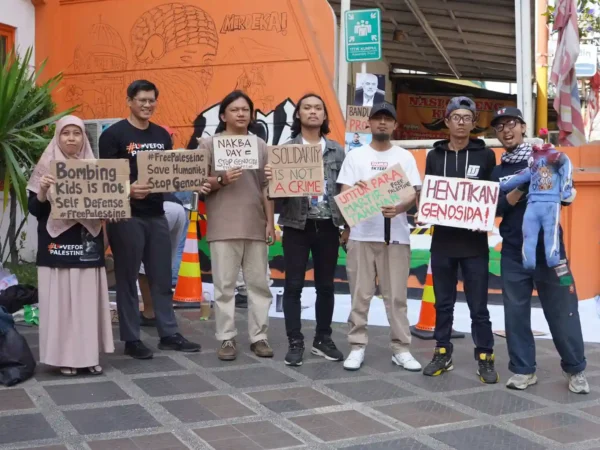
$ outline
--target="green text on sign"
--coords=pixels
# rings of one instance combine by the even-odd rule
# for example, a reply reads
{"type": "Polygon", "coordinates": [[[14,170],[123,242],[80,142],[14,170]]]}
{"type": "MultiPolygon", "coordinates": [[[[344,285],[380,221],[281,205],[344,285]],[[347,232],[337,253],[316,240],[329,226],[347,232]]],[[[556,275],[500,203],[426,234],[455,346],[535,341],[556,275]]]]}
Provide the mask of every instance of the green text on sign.
{"type": "Polygon", "coordinates": [[[381,18],[381,14],[379,9],[368,9],[366,10],[354,10],[346,11],[345,15],[346,33],[346,58],[348,62],[352,62],[373,61],[382,59],[381,18]]]}

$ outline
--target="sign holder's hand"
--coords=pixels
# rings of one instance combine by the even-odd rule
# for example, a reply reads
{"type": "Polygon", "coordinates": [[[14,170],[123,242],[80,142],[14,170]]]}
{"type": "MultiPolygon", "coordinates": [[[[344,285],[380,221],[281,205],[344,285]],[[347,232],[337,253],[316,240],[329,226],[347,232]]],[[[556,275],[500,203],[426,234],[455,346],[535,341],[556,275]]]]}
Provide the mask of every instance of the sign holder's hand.
{"type": "Polygon", "coordinates": [[[209,182],[204,182],[201,187],[199,192],[203,194],[203,195],[207,195],[210,194],[211,190],[212,190],[211,185],[209,182]]]}
{"type": "Polygon", "coordinates": [[[264,168],[264,172],[265,178],[269,181],[271,181],[273,178],[273,173],[271,165],[267,164],[266,164],[264,168]]]}
{"type": "Polygon", "coordinates": [[[342,232],[340,236],[340,244],[344,247],[347,243],[349,239],[350,232],[350,228],[345,228],[342,232]]]}
{"type": "Polygon", "coordinates": [[[396,217],[399,213],[398,208],[395,206],[382,206],[381,208],[383,216],[390,219],[396,217]]]}
{"type": "Polygon", "coordinates": [[[37,195],[38,200],[41,202],[47,202],[47,193],[51,186],[55,184],[56,180],[54,176],[50,174],[47,174],[42,176],[40,180],[40,189],[37,195]]]}
{"type": "Polygon", "coordinates": [[[224,175],[224,182],[226,185],[232,183],[236,181],[241,177],[243,170],[242,168],[230,168],[224,175]]]}
{"type": "Polygon", "coordinates": [[[130,197],[134,199],[141,200],[145,199],[150,193],[151,189],[149,185],[145,184],[140,184],[139,185],[137,181],[132,184],[131,183],[130,197]]]}
{"type": "Polygon", "coordinates": [[[362,187],[363,189],[367,189],[368,187],[368,185],[366,181],[360,180],[353,185],[356,187],[362,187]]]}
{"type": "Polygon", "coordinates": [[[266,230],[266,242],[268,246],[270,246],[274,245],[276,236],[274,225],[270,223],[267,223],[266,230]]]}

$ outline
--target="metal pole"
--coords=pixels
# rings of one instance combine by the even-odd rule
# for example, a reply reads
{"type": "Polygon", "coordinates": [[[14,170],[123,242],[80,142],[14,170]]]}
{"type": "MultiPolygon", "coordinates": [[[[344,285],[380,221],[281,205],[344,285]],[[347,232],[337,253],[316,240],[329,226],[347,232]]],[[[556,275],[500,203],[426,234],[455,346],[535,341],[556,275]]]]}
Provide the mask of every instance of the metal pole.
{"type": "Polygon", "coordinates": [[[341,0],[340,13],[340,24],[338,60],[338,100],[345,119],[347,105],[348,83],[348,63],[346,59],[346,26],[345,15],[346,11],[350,10],[350,0],[341,0]]]}
{"type": "Polygon", "coordinates": [[[536,69],[537,97],[536,114],[537,118],[536,125],[537,130],[548,127],[548,100],[547,96],[548,84],[548,48],[549,32],[547,22],[547,17],[543,14],[547,11],[548,0],[537,0],[536,4],[537,8],[536,13],[536,22],[538,26],[536,48],[536,69]]]}
{"type": "Polygon", "coordinates": [[[532,58],[531,23],[530,0],[515,0],[516,61],[517,65],[517,104],[519,108],[523,112],[526,123],[531,127],[534,123],[533,118],[532,86],[532,58]]]}
{"type": "Polygon", "coordinates": [[[367,64],[366,62],[362,62],[361,65],[361,73],[367,73],[367,64]]]}

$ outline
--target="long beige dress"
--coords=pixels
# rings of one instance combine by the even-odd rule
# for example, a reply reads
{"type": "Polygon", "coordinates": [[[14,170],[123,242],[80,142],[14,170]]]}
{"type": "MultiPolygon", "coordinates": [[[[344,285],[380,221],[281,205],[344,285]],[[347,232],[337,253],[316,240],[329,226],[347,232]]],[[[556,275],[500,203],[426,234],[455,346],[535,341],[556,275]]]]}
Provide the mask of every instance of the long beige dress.
{"type": "Polygon", "coordinates": [[[38,267],[40,363],[58,367],[85,368],[99,365],[99,353],[113,353],[114,349],[106,272],[104,267],[78,269],[38,267]]]}

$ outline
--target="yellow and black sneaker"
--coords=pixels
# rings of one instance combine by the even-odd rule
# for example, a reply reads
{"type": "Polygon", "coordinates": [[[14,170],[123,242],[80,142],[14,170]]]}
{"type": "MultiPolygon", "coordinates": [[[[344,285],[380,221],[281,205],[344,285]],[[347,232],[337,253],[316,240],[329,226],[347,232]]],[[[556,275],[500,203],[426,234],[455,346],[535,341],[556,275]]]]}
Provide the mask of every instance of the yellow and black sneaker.
{"type": "Polygon", "coordinates": [[[494,354],[480,353],[478,362],[478,366],[477,374],[482,382],[488,384],[496,384],[499,380],[499,375],[495,369],[494,359],[494,354]]]}
{"type": "Polygon", "coordinates": [[[453,370],[453,365],[452,361],[451,354],[447,353],[447,349],[439,347],[435,349],[433,358],[431,362],[423,369],[423,374],[427,376],[439,376],[444,372],[453,370]]]}

